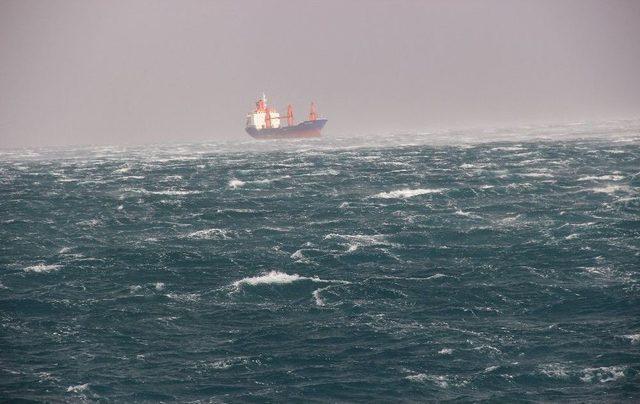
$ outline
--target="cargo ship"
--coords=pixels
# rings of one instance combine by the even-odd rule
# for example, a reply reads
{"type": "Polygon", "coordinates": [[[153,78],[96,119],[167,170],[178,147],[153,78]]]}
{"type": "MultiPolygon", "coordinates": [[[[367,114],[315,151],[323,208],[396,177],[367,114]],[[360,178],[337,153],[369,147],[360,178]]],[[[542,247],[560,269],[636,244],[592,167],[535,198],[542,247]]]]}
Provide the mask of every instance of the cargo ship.
{"type": "Polygon", "coordinates": [[[316,107],[314,102],[311,103],[311,108],[309,114],[309,119],[298,124],[294,124],[293,108],[290,104],[287,106],[286,125],[282,125],[283,120],[277,111],[267,106],[266,97],[264,95],[256,103],[256,109],[248,114],[246,118],[246,132],[255,139],[276,139],[321,137],[321,131],[327,122],[327,119],[319,118],[317,112],[316,107]]]}

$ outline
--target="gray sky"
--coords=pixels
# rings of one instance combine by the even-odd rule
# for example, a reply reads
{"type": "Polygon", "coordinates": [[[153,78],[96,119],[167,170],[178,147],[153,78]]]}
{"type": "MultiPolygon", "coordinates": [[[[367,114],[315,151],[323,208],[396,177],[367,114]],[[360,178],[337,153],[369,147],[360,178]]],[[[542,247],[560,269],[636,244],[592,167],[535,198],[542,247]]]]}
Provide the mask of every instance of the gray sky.
{"type": "Polygon", "coordinates": [[[316,100],[320,113],[330,119],[324,134],[379,134],[402,131],[427,131],[435,129],[551,122],[567,122],[640,117],[640,2],[611,0],[461,1],[184,1],[120,1],[70,0],[64,1],[0,0],[0,147],[78,144],[108,144],[236,139],[247,140],[243,119],[263,90],[281,113],[291,101],[299,118],[307,112],[309,101],[316,100]]]}

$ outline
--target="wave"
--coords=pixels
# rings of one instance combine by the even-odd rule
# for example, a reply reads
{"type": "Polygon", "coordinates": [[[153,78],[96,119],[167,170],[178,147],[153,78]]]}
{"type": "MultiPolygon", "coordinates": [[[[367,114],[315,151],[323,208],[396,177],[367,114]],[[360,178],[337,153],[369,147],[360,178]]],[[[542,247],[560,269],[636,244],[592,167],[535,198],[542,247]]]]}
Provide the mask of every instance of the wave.
{"type": "Polygon", "coordinates": [[[206,229],[193,232],[188,234],[184,237],[192,239],[231,239],[232,231],[224,229],[214,228],[210,229],[206,229]]]}
{"type": "Polygon", "coordinates": [[[332,286],[330,286],[326,287],[317,289],[312,292],[312,296],[314,299],[316,305],[320,307],[321,307],[325,306],[325,302],[323,298],[322,298],[320,294],[324,291],[330,288],[332,286]]]}
{"type": "Polygon", "coordinates": [[[552,363],[550,364],[546,364],[539,367],[539,371],[546,376],[552,378],[561,379],[565,379],[569,377],[569,372],[565,365],[557,363],[552,363]]]}
{"type": "Polygon", "coordinates": [[[303,263],[309,263],[310,261],[305,255],[304,257],[303,251],[300,249],[291,254],[290,257],[290,258],[298,262],[303,263]]]}
{"type": "Polygon", "coordinates": [[[623,179],[626,177],[619,175],[603,175],[599,176],[589,176],[581,177],[576,181],[590,181],[605,180],[618,181],[623,179]]]}
{"type": "Polygon", "coordinates": [[[122,167],[113,171],[113,173],[126,173],[130,171],[130,167],[126,166],[122,167]]]}
{"type": "Polygon", "coordinates": [[[517,151],[526,150],[521,146],[503,146],[501,147],[496,147],[489,149],[492,151],[517,151]]]}
{"type": "Polygon", "coordinates": [[[318,278],[312,278],[301,276],[297,274],[292,274],[292,275],[276,271],[271,271],[263,275],[252,277],[247,277],[237,281],[232,284],[237,290],[244,285],[248,285],[252,286],[268,284],[286,284],[302,280],[309,280],[315,282],[322,281],[318,278]]]}
{"type": "Polygon", "coordinates": [[[254,213],[258,211],[252,209],[232,208],[226,208],[224,209],[218,209],[217,208],[216,213],[254,213]]]}
{"type": "Polygon", "coordinates": [[[336,280],[326,280],[315,277],[307,277],[296,274],[289,274],[273,270],[264,274],[252,277],[247,277],[234,282],[230,285],[238,290],[245,285],[251,286],[279,284],[289,284],[300,281],[308,281],[320,283],[335,283],[350,284],[346,281],[336,280]]]}
{"type": "Polygon", "coordinates": [[[445,389],[451,386],[456,387],[460,387],[466,385],[470,381],[463,379],[446,375],[430,375],[423,373],[419,373],[411,375],[405,377],[405,379],[415,382],[430,382],[441,388],[445,389]]]}
{"type": "Polygon", "coordinates": [[[629,340],[632,344],[636,344],[640,343],[640,333],[635,334],[623,335],[622,337],[629,340]]]}
{"type": "Polygon", "coordinates": [[[177,190],[165,190],[161,191],[148,191],[149,194],[158,195],[180,196],[187,195],[198,194],[202,193],[199,191],[177,190]]]}
{"type": "Polygon", "coordinates": [[[587,191],[590,191],[594,193],[599,193],[614,194],[617,192],[627,192],[631,189],[627,186],[619,185],[608,185],[608,186],[592,188],[587,189],[587,191]]]}
{"type": "Polygon", "coordinates": [[[390,199],[404,199],[426,194],[437,193],[442,193],[445,189],[440,188],[438,189],[402,189],[388,192],[384,192],[374,195],[373,198],[390,199]]]}
{"type": "Polygon", "coordinates": [[[285,175],[283,176],[272,178],[264,179],[249,181],[249,182],[253,183],[262,184],[266,184],[281,180],[291,178],[291,176],[289,175],[285,175]]]}
{"type": "Polygon", "coordinates": [[[555,176],[549,173],[539,172],[533,172],[531,173],[524,173],[519,175],[523,177],[534,178],[552,178],[555,176]]]}
{"type": "Polygon", "coordinates": [[[77,393],[80,392],[87,390],[89,386],[89,382],[84,384],[72,386],[69,386],[66,391],[69,392],[77,393]]]}
{"type": "Polygon", "coordinates": [[[387,235],[346,235],[331,233],[324,237],[325,240],[336,239],[341,239],[347,241],[348,251],[349,252],[357,251],[356,250],[361,247],[374,246],[386,245],[384,246],[398,246],[398,244],[391,242],[387,240],[387,235]]]}
{"type": "Polygon", "coordinates": [[[51,264],[47,265],[47,264],[40,263],[35,265],[23,268],[24,273],[25,272],[42,273],[47,273],[57,271],[61,268],[62,268],[62,265],[56,264],[51,264]]]}
{"type": "Polygon", "coordinates": [[[605,383],[617,380],[621,378],[625,377],[625,372],[628,366],[610,366],[608,367],[587,368],[582,371],[582,377],[580,377],[580,380],[586,383],[597,381],[601,383],[605,383]]]}
{"type": "Polygon", "coordinates": [[[454,214],[460,216],[474,218],[480,218],[480,217],[475,215],[470,212],[466,212],[459,209],[454,212],[454,214]]]}
{"type": "Polygon", "coordinates": [[[236,179],[233,179],[228,182],[228,187],[232,189],[237,189],[245,185],[247,183],[244,181],[236,179]]]}
{"type": "Polygon", "coordinates": [[[232,189],[237,189],[242,187],[248,184],[268,184],[285,179],[291,178],[291,175],[284,175],[284,176],[262,179],[247,181],[237,179],[233,179],[228,182],[228,187],[232,189]]]}
{"type": "Polygon", "coordinates": [[[200,298],[200,294],[196,293],[171,293],[164,295],[168,298],[179,302],[194,302],[199,300],[200,298]]]}
{"type": "Polygon", "coordinates": [[[186,195],[199,194],[203,191],[187,190],[181,190],[169,189],[157,191],[150,191],[146,189],[142,188],[126,188],[122,191],[129,192],[140,193],[150,195],[157,195],[178,196],[182,196],[186,195]]]}

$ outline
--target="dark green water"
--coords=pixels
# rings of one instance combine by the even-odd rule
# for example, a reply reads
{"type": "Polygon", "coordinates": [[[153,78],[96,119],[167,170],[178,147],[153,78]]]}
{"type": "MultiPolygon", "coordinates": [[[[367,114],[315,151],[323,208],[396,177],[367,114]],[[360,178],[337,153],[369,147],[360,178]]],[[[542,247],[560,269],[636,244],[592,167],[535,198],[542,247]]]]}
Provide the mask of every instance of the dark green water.
{"type": "Polygon", "coordinates": [[[626,127],[551,137],[522,136],[515,141],[470,142],[476,134],[431,142],[423,137],[400,136],[376,146],[329,140],[284,143],[168,146],[4,152],[0,156],[0,398],[44,401],[105,400],[126,401],[425,401],[429,400],[632,401],[640,398],[640,130],[626,127]]]}

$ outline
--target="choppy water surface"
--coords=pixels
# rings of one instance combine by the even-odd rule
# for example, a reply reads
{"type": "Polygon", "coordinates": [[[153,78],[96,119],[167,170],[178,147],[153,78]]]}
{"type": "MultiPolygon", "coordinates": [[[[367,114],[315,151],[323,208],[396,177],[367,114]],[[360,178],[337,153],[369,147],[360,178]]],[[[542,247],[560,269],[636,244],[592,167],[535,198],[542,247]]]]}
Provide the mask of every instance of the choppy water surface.
{"type": "Polygon", "coordinates": [[[377,145],[343,139],[313,141],[2,152],[0,156],[0,397],[42,400],[302,400],[508,400],[629,400],[640,397],[640,135],[637,127],[531,129],[519,137],[472,133],[453,136],[397,136],[377,145]]]}

